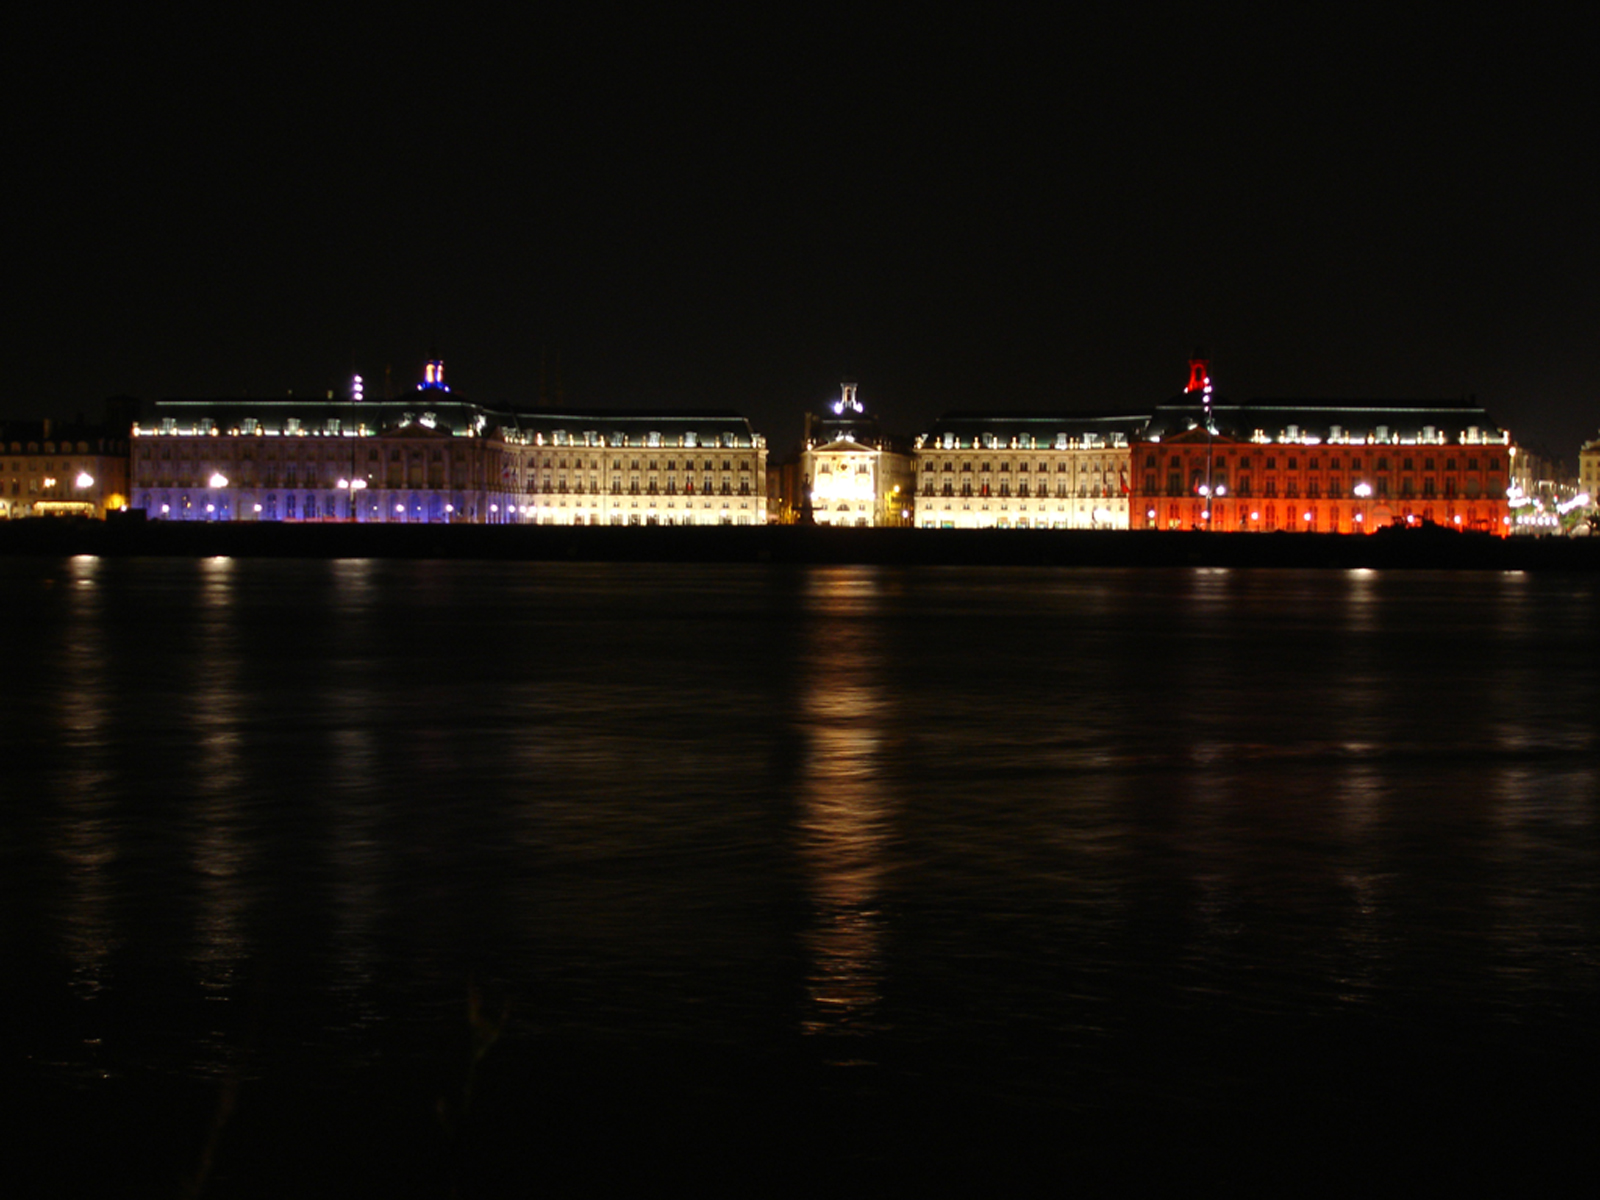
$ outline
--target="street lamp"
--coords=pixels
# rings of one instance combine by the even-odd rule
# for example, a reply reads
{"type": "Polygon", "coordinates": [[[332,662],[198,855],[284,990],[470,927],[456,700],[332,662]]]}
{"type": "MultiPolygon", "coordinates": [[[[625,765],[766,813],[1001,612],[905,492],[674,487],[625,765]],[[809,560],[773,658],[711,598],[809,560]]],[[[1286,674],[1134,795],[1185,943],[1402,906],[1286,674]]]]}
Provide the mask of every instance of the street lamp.
{"type": "Polygon", "coordinates": [[[356,493],[360,490],[365,489],[368,485],[367,480],[360,478],[353,478],[349,479],[341,478],[336,483],[337,488],[347,490],[349,494],[349,515],[352,522],[357,521],[357,504],[356,493]]]}
{"type": "MultiPolygon", "coordinates": [[[[229,481],[221,472],[217,471],[212,473],[207,482],[209,489],[218,490],[228,487],[229,481]]],[[[215,503],[207,503],[204,510],[209,514],[215,514],[216,508],[215,503]]]]}
{"type": "MultiPolygon", "coordinates": [[[[1352,488],[1352,494],[1359,500],[1365,501],[1370,498],[1373,492],[1372,486],[1366,482],[1359,482],[1352,488]]],[[[1359,507],[1354,516],[1355,523],[1364,529],[1365,513],[1359,507]]]]}

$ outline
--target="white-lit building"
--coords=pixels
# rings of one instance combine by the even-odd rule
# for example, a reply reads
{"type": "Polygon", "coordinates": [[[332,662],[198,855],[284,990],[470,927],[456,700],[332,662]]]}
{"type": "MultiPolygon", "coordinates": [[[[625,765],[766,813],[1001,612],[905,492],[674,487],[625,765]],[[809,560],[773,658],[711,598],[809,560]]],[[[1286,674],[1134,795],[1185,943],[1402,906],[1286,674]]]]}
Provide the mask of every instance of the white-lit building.
{"type": "Polygon", "coordinates": [[[857,527],[905,526],[912,523],[914,470],[910,453],[882,433],[876,419],[866,414],[854,383],[841,384],[841,396],[824,414],[806,413],[800,465],[801,510],[816,524],[857,527]]]}
{"type": "Polygon", "coordinates": [[[542,524],[581,525],[761,525],[767,522],[766,442],[743,417],[731,412],[692,412],[607,410],[563,413],[519,413],[515,452],[519,518],[542,524]]]}
{"type": "Polygon", "coordinates": [[[915,523],[919,528],[996,529],[1128,529],[1129,445],[1149,418],[1136,414],[1009,414],[949,413],[915,440],[915,523]]]}

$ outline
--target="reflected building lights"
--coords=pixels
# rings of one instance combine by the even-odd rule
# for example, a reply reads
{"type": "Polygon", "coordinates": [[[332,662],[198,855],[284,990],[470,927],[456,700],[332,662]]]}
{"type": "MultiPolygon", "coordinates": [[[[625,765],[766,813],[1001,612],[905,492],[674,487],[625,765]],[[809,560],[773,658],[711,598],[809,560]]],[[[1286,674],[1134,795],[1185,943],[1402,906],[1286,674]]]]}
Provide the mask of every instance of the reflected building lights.
{"type": "Polygon", "coordinates": [[[800,704],[800,720],[807,745],[799,788],[801,856],[811,896],[814,919],[804,938],[808,957],[807,1002],[801,1028],[808,1034],[858,1035],[875,1029],[882,984],[883,916],[878,904],[893,808],[880,764],[883,713],[887,702],[881,653],[859,617],[874,609],[879,581],[874,570],[838,568],[815,572],[807,592],[812,641],[800,704]]]}
{"type": "MultiPolygon", "coordinates": [[[[251,863],[251,838],[244,801],[247,783],[240,757],[239,725],[243,718],[244,699],[239,680],[239,632],[237,628],[237,563],[224,557],[199,562],[200,579],[197,645],[193,661],[192,705],[189,718],[195,750],[193,788],[195,800],[190,854],[198,889],[193,960],[199,986],[208,1000],[235,1000],[240,968],[252,949],[245,925],[249,907],[246,879],[251,863]]],[[[240,1050],[224,1043],[222,1033],[213,1034],[218,1066],[231,1062],[240,1050]]]]}
{"type": "Polygon", "coordinates": [[[111,955],[117,943],[115,891],[110,872],[118,856],[114,807],[107,793],[111,776],[104,756],[109,733],[102,597],[98,582],[102,562],[94,556],[79,555],[68,562],[70,619],[61,652],[60,675],[63,685],[55,694],[58,724],[68,763],[62,794],[63,814],[57,850],[66,867],[67,895],[62,920],[66,953],[72,965],[70,987],[81,999],[93,999],[108,984],[111,955]]]}
{"type": "Polygon", "coordinates": [[[382,900],[380,882],[384,865],[380,834],[384,806],[378,782],[381,764],[370,725],[364,721],[382,701],[371,685],[366,628],[376,590],[374,560],[338,560],[329,565],[334,577],[334,600],[342,623],[337,642],[339,654],[332,662],[326,719],[331,751],[330,800],[332,807],[326,841],[331,884],[333,988],[344,1003],[351,1028],[364,1029],[377,1022],[379,1011],[372,987],[377,950],[374,933],[382,900]]]}

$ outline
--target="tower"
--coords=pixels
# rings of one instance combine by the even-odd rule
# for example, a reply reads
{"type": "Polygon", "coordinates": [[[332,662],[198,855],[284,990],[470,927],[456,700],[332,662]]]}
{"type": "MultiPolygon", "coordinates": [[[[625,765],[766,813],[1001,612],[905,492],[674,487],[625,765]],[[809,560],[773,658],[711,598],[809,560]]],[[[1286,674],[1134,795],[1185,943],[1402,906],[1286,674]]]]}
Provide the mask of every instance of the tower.
{"type": "Polygon", "coordinates": [[[438,390],[447,392],[451,390],[444,381],[444,362],[435,355],[426,363],[423,382],[418,385],[418,390],[438,390]]]}
{"type": "Polygon", "coordinates": [[[1209,373],[1209,361],[1203,349],[1197,347],[1190,359],[1190,377],[1185,391],[1186,395],[1198,394],[1203,406],[1205,425],[1209,433],[1216,433],[1212,408],[1213,385],[1209,373]]]}

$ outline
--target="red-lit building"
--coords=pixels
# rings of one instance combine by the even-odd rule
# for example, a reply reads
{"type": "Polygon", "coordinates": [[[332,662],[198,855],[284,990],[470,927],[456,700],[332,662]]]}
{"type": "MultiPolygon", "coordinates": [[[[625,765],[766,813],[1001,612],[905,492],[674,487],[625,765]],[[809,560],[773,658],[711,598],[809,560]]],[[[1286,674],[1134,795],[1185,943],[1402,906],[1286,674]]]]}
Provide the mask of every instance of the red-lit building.
{"type": "Polygon", "coordinates": [[[1157,406],[1147,427],[1131,446],[1130,527],[1138,529],[1208,529],[1218,531],[1369,532],[1389,524],[1426,522],[1505,535],[1510,527],[1507,487],[1516,450],[1508,434],[1479,406],[1464,402],[1260,401],[1238,404],[1213,398],[1206,361],[1192,361],[1190,387],[1173,403],[1157,406]]]}

